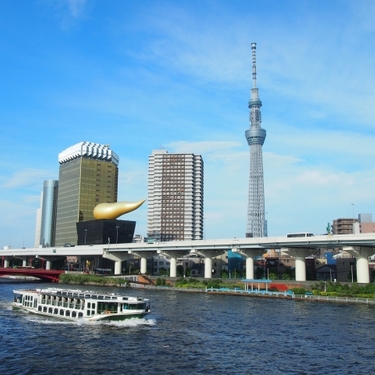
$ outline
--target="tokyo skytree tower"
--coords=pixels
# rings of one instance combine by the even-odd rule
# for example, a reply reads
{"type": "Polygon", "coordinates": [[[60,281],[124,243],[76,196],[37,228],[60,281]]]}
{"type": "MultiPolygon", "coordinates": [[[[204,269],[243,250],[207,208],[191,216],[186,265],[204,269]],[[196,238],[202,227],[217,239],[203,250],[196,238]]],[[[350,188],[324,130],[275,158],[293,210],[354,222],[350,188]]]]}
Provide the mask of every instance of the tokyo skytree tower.
{"type": "Polygon", "coordinates": [[[262,149],[266,136],[266,131],[261,128],[261,113],[260,108],[262,104],[259,98],[258,89],[256,86],[256,43],[251,43],[252,53],[252,76],[253,86],[251,90],[251,98],[248,106],[250,110],[250,129],[245,132],[246,139],[250,148],[250,167],[249,188],[246,237],[264,237],[266,234],[265,211],[264,186],[262,149]]]}

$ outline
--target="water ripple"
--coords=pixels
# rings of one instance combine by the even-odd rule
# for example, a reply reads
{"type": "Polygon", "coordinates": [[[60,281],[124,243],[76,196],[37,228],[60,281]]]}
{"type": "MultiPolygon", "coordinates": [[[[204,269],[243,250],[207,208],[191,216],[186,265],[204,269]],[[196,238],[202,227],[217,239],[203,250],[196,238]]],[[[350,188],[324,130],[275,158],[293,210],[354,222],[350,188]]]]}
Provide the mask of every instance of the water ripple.
{"type": "Polygon", "coordinates": [[[242,296],[224,296],[166,291],[128,290],[130,294],[147,296],[152,300],[153,312],[145,319],[132,319],[120,322],[79,323],[52,319],[12,311],[10,307],[13,284],[0,284],[0,335],[1,339],[0,360],[0,372],[7,375],[114,374],[164,374],[200,374],[204,375],[237,374],[307,375],[318,374],[369,374],[374,372],[372,346],[375,338],[375,334],[371,327],[373,319],[373,306],[324,304],[299,301],[249,298],[242,296]]]}

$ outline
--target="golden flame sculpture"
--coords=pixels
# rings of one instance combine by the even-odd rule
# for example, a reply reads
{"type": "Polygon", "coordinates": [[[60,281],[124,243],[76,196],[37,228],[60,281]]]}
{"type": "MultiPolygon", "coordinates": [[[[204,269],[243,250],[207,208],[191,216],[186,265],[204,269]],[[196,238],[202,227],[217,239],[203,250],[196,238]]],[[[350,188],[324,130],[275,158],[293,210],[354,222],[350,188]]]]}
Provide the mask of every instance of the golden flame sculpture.
{"type": "Polygon", "coordinates": [[[136,202],[125,202],[103,203],[98,204],[94,209],[93,212],[95,219],[115,219],[122,215],[127,213],[133,211],[141,206],[146,200],[146,199],[136,202]]]}

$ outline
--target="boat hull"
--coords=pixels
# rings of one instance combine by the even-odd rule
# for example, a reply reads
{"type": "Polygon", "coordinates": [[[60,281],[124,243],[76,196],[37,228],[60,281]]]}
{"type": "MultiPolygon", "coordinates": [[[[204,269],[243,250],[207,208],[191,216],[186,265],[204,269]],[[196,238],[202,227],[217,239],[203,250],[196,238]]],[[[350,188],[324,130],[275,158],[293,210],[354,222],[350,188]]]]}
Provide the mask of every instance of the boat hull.
{"type": "Polygon", "coordinates": [[[138,319],[143,318],[150,312],[136,312],[128,314],[124,314],[112,313],[108,314],[106,313],[102,314],[98,314],[88,317],[83,317],[75,318],[64,316],[48,313],[38,311],[34,309],[30,309],[23,307],[25,306],[20,306],[14,303],[12,306],[13,310],[32,314],[45,317],[49,317],[54,318],[59,320],[78,321],[92,322],[99,321],[121,321],[129,319],[138,319]]]}

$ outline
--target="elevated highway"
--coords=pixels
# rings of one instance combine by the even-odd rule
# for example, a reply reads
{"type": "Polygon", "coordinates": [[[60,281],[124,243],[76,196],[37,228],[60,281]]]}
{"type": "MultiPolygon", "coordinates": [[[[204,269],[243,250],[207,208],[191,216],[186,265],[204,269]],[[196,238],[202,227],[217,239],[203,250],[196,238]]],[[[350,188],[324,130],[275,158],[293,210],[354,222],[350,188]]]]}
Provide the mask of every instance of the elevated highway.
{"type": "Polygon", "coordinates": [[[205,260],[205,278],[211,278],[212,262],[213,258],[230,250],[240,253],[246,257],[246,279],[254,279],[254,258],[262,254],[269,249],[282,249],[296,258],[296,281],[306,281],[305,266],[305,257],[315,253],[316,249],[340,249],[350,252],[357,260],[357,282],[364,283],[369,283],[368,258],[375,253],[375,232],[366,234],[346,235],[321,235],[310,237],[289,238],[285,236],[252,238],[239,238],[191,241],[178,241],[147,243],[130,243],[95,245],[84,245],[72,247],[53,247],[17,249],[6,249],[0,250],[4,268],[8,267],[9,261],[12,257],[20,258],[26,261],[27,256],[45,259],[46,269],[50,269],[50,264],[53,259],[69,256],[99,256],[115,261],[115,274],[121,274],[121,262],[130,258],[139,257],[141,261],[141,273],[146,273],[146,259],[160,253],[170,258],[170,277],[176,277],[176,266],[177,258],[192,253],[201,254],[205,260]]]}

